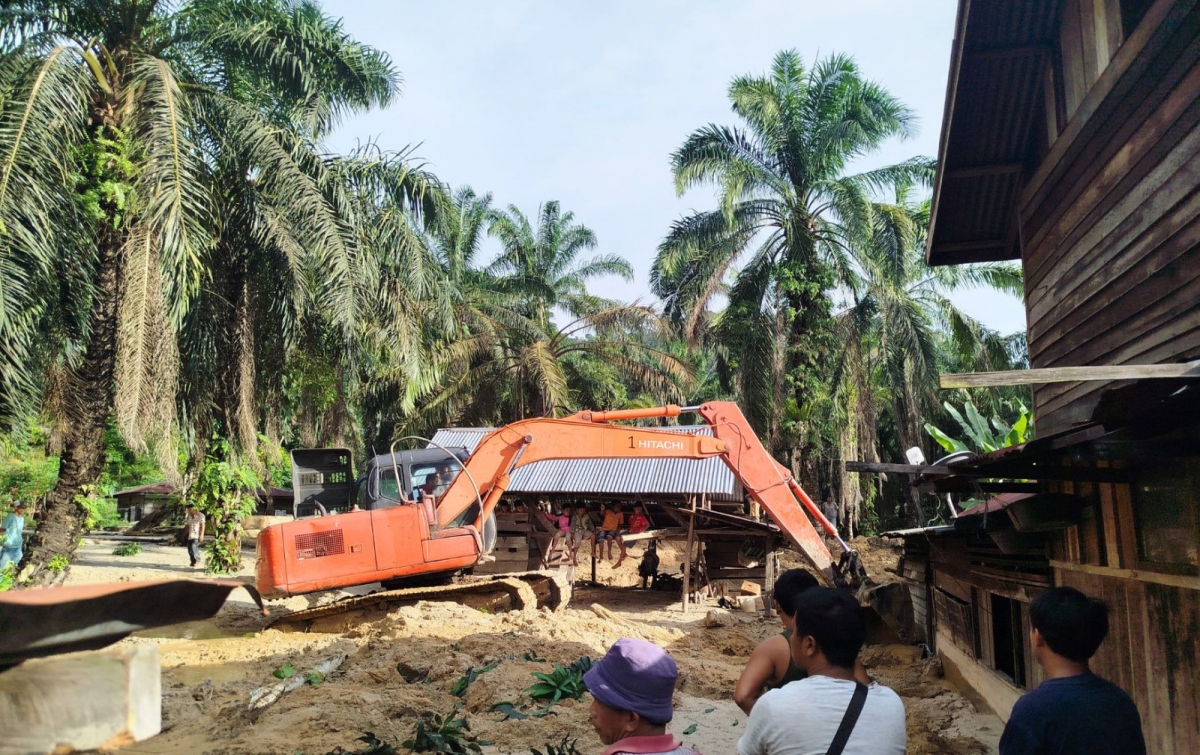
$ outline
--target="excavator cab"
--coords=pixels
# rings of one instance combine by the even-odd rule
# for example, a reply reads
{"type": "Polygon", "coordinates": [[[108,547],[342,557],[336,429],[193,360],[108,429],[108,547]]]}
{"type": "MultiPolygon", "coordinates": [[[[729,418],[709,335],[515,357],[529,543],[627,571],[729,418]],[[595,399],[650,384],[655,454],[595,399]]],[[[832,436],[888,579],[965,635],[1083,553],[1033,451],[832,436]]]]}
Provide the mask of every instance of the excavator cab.
{"type": "Polygon", "coordinates": [[[438,524],[438,500],[467,456],[465,449],[423,449],[378,455],[371,459],[356,480],[352,475],[352,458],[348,449],[299,449],[292,452],[296,521],[263,529],[257,543],[256,585],[265,597],[277,597],[335,587],[453,572],[472,567],[489,548],[489,543],[475,527],[449,527],[438,524]]]}
{"type": "Polygon", "coordinates": [[[464,448],[409,450],[377,455],[370,459],[357,477],[353,477],[351,451],[340,448],[298,449],[292,451],[293,488],[295,492],[294,515],[296,519],[350,512],[356,504],[359,510],[371,511],[420,502],[423,493],[438,499],[455,479],[468,455],[464,448]]]}

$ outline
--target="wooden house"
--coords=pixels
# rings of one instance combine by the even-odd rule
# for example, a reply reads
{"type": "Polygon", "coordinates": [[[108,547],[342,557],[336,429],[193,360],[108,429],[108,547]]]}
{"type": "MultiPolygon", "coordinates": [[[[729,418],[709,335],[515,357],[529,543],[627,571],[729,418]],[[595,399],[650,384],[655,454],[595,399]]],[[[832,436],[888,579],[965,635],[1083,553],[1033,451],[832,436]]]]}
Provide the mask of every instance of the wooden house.
{"type": "Polygon", "coordinates": [[[1031,368],[1081,368],[1068,373],[1031,372],[1038,440],[930,471],[916,481],[930,491],[988,499],[986,506],[962,514],[947,526],[904,531],[906,553],[903,568],[927,635],[949,671],[968,680],[1004,719],[1018,696],[1041,681],[1028,647],[1028,602],[1051,585],[1068,585],[1105,600],[1111,608],[1111,631],[1091,667],[1129,692],[1140,709],[1149,753],[1200,752],[1200,393],[1194,365],[1171,367],[1200,358],[1200,3],[1195,0],[960,0],[944,118],[927,261],[934,265],[1017,259],[1023,267],[1031,368]]]}

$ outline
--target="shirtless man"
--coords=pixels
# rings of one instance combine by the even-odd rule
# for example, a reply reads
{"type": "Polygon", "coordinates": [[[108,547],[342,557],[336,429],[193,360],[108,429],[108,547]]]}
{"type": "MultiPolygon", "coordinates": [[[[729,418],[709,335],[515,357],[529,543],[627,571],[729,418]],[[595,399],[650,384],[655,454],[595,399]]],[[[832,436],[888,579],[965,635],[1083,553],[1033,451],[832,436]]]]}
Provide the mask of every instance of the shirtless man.
{"type": "MultiPolygon", "coordinates": [[[[791,569],[780,575],[774,586],[774,608],[784,626],[784,631],[761,642],[752,653],[735,687],[734,702],[748,715],[756,702],[766,689],[776,689],[790,682],[804,678],[804,672],[797,667],[791,655],[790,640],[795,628],[794,618],[797,601],[804,592],[819,585],[817,579],[804,569],[791,569]]],[[[854,670],[857,678],[867,684],[871,681],[860,661],[856,660],[854,670]]]]}

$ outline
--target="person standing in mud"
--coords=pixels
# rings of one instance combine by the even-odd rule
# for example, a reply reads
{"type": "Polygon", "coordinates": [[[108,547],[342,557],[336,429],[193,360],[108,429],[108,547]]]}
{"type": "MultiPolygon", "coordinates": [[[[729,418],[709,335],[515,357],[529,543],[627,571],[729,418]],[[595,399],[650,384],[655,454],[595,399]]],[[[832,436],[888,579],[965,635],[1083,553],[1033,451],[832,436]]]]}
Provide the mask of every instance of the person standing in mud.
{"type": "MultiPolygon", "coordinates": [[[[774,610],[779,616],[784,627],[782,632],[761,642],[752,653],[735,687],[733,698],[736,703],[748,716],[764,691],[779,688],[793,681],[801,680],[806,676],[791,656],[790,640],[795,629],[794,616],[797,602],[802,594],[820,585],[815,577],[803,569],[791,569],[780,575],[773,587],[774,610]]],[[[871,680],[861,662],[855,659],[855,677],[864,684],[870,684],[871,680]]]]}
{"type": "Polygon", "coordinates": [[[205,516],[199,512],[195,505],[189,505],[187,509],[187,516],[184,523],[187,547],[191,568],[197,567],[201,559],[201,546],[205,532],[205,516]]]}
{"type": "Polygon", "coordinates": [[[831,491],[826,490],[823,500],[822,507],[822,513],[829,521],[836,531],[838,528],[838,507],[831,491]]]}
{"type": "Polygon", "coordinates": [[[856,678],[858,655],[867,635],[867,623],[855,597],[836,588],[815,587],[804,592],[797,600],[790,646],[793,660],[806,677],[762,694],[752,710],[744,732],[737,745],[738,755],[810,755],[815,752],[842,755],[903,755],[906,751],[906,721],[903,703],[894,691],[877,683],[865,684],[856,678]]]}
{"type": "Polygon", "coordinates": [[[700,755],[666,732],[666,726],[673,717],[673,694],[678,675],[677,664],[665,650],[646,640],[623,638],[612,645],[603,658],[584,675],[583,682],[593,697],[589,710],[589,721],[606,748],[603,755],[700,755]]]}
{"type": "Polygon", "coordinates": [[[1045,681],[1017,701],[999,742],[1000,755],[1145,755],[1146,748],[1137,707],[1125,690],[1091,672],[1089,662],[1109,632],[1108,609],[1103,602],[1069,587],[1057,587],[1046,591],[1032,601],[1029,608],[1030,642],[1034,657],[1045,673],[1045,681]]]}

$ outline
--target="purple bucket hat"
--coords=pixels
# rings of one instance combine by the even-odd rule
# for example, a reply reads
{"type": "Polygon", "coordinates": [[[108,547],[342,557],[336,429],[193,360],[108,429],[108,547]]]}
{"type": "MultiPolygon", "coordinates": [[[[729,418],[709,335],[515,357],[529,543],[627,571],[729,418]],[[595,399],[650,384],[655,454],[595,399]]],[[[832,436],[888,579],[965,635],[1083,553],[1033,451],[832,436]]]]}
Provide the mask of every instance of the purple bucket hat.
{"type": "Polygon", "coordinates": [[[589,691],[598,701],[614,709],[633,711],[649,721],[658,724],[669,722],[673,716],[672,697],[678,674],[677,665],[667,652],[653,643],[638,639],[623,638],[614,643],[603,658],[584,675],[583,680],[589,691]]]}

